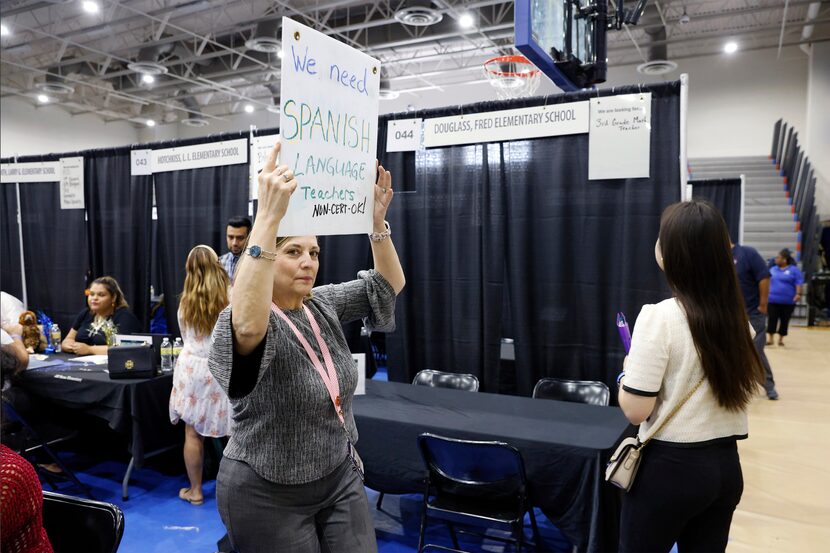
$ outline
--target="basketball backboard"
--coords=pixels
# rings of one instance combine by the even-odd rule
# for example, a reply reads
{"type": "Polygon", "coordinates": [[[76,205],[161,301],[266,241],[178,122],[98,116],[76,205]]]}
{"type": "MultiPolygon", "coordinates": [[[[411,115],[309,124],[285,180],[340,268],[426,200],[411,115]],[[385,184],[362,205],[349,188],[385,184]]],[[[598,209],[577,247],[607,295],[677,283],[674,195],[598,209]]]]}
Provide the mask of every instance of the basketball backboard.
{"type": "Polygon", "coordinates": [[[563,91],[574,91],[606,80],[606,47],[607,5],[604,0],[516,0],[514,5],[515,47],[530,60],[563,91]]]}

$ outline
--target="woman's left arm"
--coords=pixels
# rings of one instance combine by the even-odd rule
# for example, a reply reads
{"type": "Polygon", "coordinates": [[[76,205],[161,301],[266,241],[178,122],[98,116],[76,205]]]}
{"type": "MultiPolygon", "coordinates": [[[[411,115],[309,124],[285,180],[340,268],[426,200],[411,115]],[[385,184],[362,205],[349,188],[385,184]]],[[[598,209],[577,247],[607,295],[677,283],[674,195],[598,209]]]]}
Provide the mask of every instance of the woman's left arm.
{"type": "Polygon", "coordinates": [[[623,388],[625,377],[623,377],[620,383],[618,398],[619,405],[627,419],[634,425],[638,425],[645,421],[652,413],[656,404],[656,397],[651,397],[641,396],[628,392],[623,388]]]}
{"type": "MultiPolygon", "coordinates": [[[[396,295],[401,292],[405,284],[405,277],[395,248],[390,235],[383,240],[371,240],[371,245],[375,271],[381,274],[392,287],[396,295]]],[[[378,180],[374,187],[373,232],[377,234],[383,234],[386,230],[385,216],[394,194],[391,179],[391,173],[378,164],[378,180]]]]}

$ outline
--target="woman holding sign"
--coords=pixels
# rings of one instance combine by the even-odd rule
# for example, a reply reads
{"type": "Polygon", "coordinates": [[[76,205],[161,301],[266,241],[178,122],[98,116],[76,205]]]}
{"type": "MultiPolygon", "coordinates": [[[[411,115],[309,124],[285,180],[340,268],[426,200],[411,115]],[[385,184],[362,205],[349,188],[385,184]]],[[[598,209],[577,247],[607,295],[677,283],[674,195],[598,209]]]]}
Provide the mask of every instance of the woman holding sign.
{"type": "Polygon", "coordinates": [[[390,173],[379,166],[374,193],[374,231],[370,236],[375,269],[359,273],[355,281],[313,288],[319,265],[319,248],[316,236],[275,237],[297,184],[292,171],[276,162],[281,147],[277,142],[259,176],[259,211],[236,276],[231,307],[224,310],[217,321],[209,364],[216,381],[227,391],[233,408],[234,430],[222,460],[217,485],[218,508],[233,543],[238,552],[373,552],[378,550],[362,479],[362,463],[354,448],[357,435],[351,407],[358,376],[340,324],[365,317],[374,329],[391,330],[394,326],[394,300],[405,284],[404,275],[384,219],[393,195],[390,173]]]}

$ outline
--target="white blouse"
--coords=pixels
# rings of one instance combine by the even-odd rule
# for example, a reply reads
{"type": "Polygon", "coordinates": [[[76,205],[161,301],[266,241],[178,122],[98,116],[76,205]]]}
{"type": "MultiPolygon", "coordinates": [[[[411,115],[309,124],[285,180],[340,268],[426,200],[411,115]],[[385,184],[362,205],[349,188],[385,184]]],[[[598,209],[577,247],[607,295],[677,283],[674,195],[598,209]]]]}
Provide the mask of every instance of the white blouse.
{"type": "MultiPolygon", "coordinates": [[[[639,435],[642,441],[652,436],[651,428],[657,428],[704,376],[700,358],[696,350],[685,313],[677,300],[672,298],[653,305],[644,305],[636,321],[622,387],[628,393],[657,398],[655,408],[648,420],[640,424],[639,435]]],[[[705,378],[703,383],[665,426],[653,438],[657,440],[690,446],[728,439],[745,439],[748,434],[747,414],[744,410],[730,411],[719,405],[708,382],[705,378]]]]}

